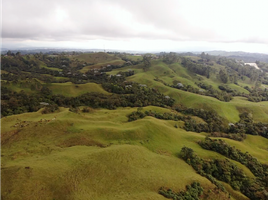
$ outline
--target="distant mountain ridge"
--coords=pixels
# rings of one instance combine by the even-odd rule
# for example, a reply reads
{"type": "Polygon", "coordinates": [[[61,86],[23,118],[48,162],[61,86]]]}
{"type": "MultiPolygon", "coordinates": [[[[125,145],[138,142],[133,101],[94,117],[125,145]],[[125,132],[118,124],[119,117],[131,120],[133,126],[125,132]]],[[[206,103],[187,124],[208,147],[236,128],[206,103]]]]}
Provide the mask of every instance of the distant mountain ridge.
{"type": "MultiPolygon", "coordinates": [[[[11,52],[15,53],[19,51],[23,54],[30,54],[42,52],[42,53],[61,52],[69,52],[73,51],[80,52],[116,52],[137,53],[151,53],[153,52],[145,51],[133,51],[129,50],[111,49],[91,49],[71,48],[60,48],[62,47],[56,48],[37,47],[11,48],[3,48],[2,46],[1,50],[1,54],[6,54],[7,50],[11,50],[11,52]]],[[[252,63],[258,61],[264,62],[268,63],[268,54],[258,53],[252,53],[240,51],[233,51],[233,52],[218,50],[214,50],[212,51],[203,51],[206,53],[210,55],[218,56],[222,56],[235,59],[242,60],[247,63],[250,62],[252,63]]],[[[184,54],[185,53],[200,54],[203,52],[201,51],[189,51],[185,52],[181,51],[176,53],[184,54]]]]}
{"type": "Polygon", "coordinates": [[[19,48],[21,47],[13,48],[3,48],[2,46],[1,50],[1,54],[6,54],[9,49],[12,53],[21,52],[21,54],[31,54],[43,52],[42,53],[61,52],[73,52],[71,51],[88,53],[97,52],[118,52],[135,53],[148,53],[145,51],[139,51],[129,50],[111,49],[99,49],[95,48],[89,49],[78,48],[74,48],[50,47],[27,47],[19,48]]]}
{"type": "Polygon", "coordinates": [[[245,62],[254,62],[259,61],[264,62],[268,62],[268,54],[256,53],[251,53],[239,51],[234,52],[220,51],[207,51],[204,53],[209,53],[207,54],[218,56],[216,55],[228,57],[230,58],[234,58],[236,59],[243,60],[245,62]]]}

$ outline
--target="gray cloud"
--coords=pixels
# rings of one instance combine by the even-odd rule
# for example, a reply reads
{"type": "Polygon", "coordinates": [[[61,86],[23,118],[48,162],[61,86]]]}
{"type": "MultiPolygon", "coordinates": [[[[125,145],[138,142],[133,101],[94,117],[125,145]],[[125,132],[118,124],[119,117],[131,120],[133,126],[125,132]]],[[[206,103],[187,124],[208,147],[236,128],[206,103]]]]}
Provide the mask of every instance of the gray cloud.
{"type": "MultiPolygon", "coordinates": [[[[157,1],[153,0],[138,0],[134,1],[118,0],[79,0],[75,1],[71,0],[27,0],[23,1],[11,0],[3,0],[2,39],[8,39],[19,40],[23,39],[28,40],[40,40],[44,41],[48,40],[63,41],[88,40],[95,39],[107,39],[109,40],[137,38],[152,39],[166,39],[178,41],[198,41],[221,42],[229,42],[238,41],[252,43],[267,43],[267,38],[250,36],[237,39],[229,38],[221,35],[221,31],[214,29],[218,25],[207,20],[202,24],[198,21],[199,15],[195,16],[191,9],[193,1],[187,6],[184,1],[172,0],[161,0],[157,1]]],[[[238,25],[229,31],[234,31],[238,30],[238,25]]]]}
{"type": "Polygon", "coordinates": [[[192,39],[197,39],[194,37],[209,39],[211,35],[209,30],[203,30],[193,31],[193,27],[189,26],[183,17],[179,15],[180,6],[175,0],[165,1],[124,1],[120,0],[110,1],[105,0],[97,1],[85,1],[81,0],[74,3],[73,1],[41,1],[29,0],[22,2],[14,0],[3,0],[3,29],[2,38],[47,39],[67,39],[80,37],[89,38],[131,38],[136,37],[140,38],[169,39],[179,40],[192,39]],[[120,12],[129,14],[131,21],[141,25],[141,28],[133,24],[128,24],[124,23],[124,15],[120,20],[120,12]],[[67,15],[63,21],[57,21],[57,9],[62,9],[67,15]],[[153,30],[143,30],[142,27],[151,26],[153,30]],[[167,34],[161,34],[161,31],[169,33],[167,34]]]}

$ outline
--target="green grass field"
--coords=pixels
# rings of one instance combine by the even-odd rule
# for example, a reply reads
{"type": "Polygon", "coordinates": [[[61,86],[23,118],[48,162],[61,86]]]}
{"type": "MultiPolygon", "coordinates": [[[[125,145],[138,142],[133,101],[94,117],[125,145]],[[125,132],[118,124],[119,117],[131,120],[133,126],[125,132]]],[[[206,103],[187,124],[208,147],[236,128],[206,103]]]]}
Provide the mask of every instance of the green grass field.
{"type": "Polygon", "coordinates": [[[44,64],[40,65],[41,68],[44,68],[56,71],[62,71],[62,69],[50,67],[48,67],[44,64]]]}
{"type": "Polygon", "coordinates": [[[84,73],[91,69],[96,68],[106,67],[108,65],[123,65],[125,61],[118,59],[116,60],[115,60],[104,62],[98,63],[93,65],[85,66],[83,69],[79,70],[80,72],[84,73]]]}
{"type": "Polygon", "coordinates": [[[138,55],[127,55],[127,57],[126,55],[127,59],[129,59],[133,61],[139,61],[140,59],[140,61],[144,58],[142,56],[138,55]]]}
{"type": "MultiPolygon", "coordinates": [[[[4,86],[13,91],[18,92],[22,91],[22,89],[25,93],[30,94],[34,93],[34,91],[33,91],[28,87],[22,87],[16,84],[12,84],[10,85],[4,85],[4,86]]],[[[2,81],[1,82],[2,84],[2,81]]]]}
{"type": "MultiPolygon", "coordinates": [[[[162,185],[176,191],[185,189],[186,185],[196,181],[200,182],[206,193],[211,195],[208,199],[229,199],[223,193],[215,194],[207,192],[215,187],[210,181],[196,173],[191,166],[178,157],[182,147],[186,146],[192,148],[198,156],[208,159],[218,158],[225,159],[227,158],[215,152],[206,150],[200,147],[197,142],[206,138],[207,133],[188,132],[183,129],[184,121],[163,120],[147,117],[128,123],[128,115],[138,109],[126,107],[114,110],[100,109],[93,109],[88,113],[78,113],[70,112],[68,108],[61,108],[54,113],[42,114],[41,111],[5,117],[1,119],[1,198],[14,200],[25,199],[85,200],[89,199],[100,200],[109,199],[113,200],[138,199],[162,200],[167,199],[157,193],[162,185]],[[28,126],[19,128],[16,124],[28,126]]],[[[223,102],[211,97],[191,93],[165,86],[164,83],[172,85],[174,80],[198,88],[195,83],[201,80],[216,89],[222,84],[213,78],[208,79],[202,76],[193,74],[178,63],[168,65],[160,61],[154,60],[151,67],[144,72],[142,64],[116,69],[106,74],[116,74],[121,71],[134,70],[135,75],[126,78],[127,80],[145,84],[175,99],[175,104],[182,104],[188,107],[196,108],[213,109],[221,116],[231,122],[239,122],[239,114],[245,111],[252,113],[255,122],[268,122],[268,102],[253,103],[248,101],[243,97],[235,97],[231,102],[223,102]]],[[[249,153],[263,163],[268,164],[268,139],[259,136],[247,135],[246,139],[242,142],[221,138],[242,151],[249,153]]],[[[95,83],[77,84],[68,82],[47,84],[54,94],[61,94],[68,97],[75,97],[88,92],[95,92],[110,95],[100,85],[95,83]]],[[[96,64],[84,67],[81,71],[85,71],[91,68],[100,67],[109,63],[124,62],[112,54],[98,53],[74,55],[70,58],[96,64]]],[[[233,189],[227,184],[223,183],[233,199],[240,200],[247,200],[248,198],[233,189]]],[[[228,86],[241,92],[248,93],[243,87],[250,84],[248,80],[237,85],[228,83],[228,86]]],[[[166,108],[149,106],[143,108],[142,111],[151,110],[161,113],[168,112],[176,112],[166,108]]],[[[231,160],[250,177],[255,178],[247,167],[235,161],[231,160]]],[[[31,93],[30,88],[10,85],[11,89],[15,91],[26,90],[31,93]]],[[[129,56],[128,58],[133,60],[141,57],[129,56]]],[[[215,65],[215,69],[223,67],[215,65]]],[[[196,117],[197,122],[203,120],[196,117]]]]}
{"type": "Polygon", "coordinates": [[[70,82],[65,82],[67,83],[53,83],[48,85],[49,89],[51,89],[53,94],[60,94],[68,97],[72,97],[81,95],[89,92],[90,93],[92,92],[105,94],[109,94],[108,92],[104,90],[100,84],[93,83],[79,84],[74,84],[70,82]]]}
{"type": "Polygon", "coordinates": [[[121,59],[116,56],[111,54],[108,54],[103,52],[100,52],[96,53],[86,53],[77,55],[72,57],[72,59],[77,59],[81,61],[85,61],[85,62],[97,64],[98,63],[106,62],[115,60],[119,59],[121,59]]]}
{"type": "Polygon", "coordinates": [[[98,68],[105,67],[108,65],[120,65],[124,64],[125,61],[122,60],[114,54],[108,54],[103,52],[99,52],[97,53],[86,53],[74,56],[72,56],[73,61],[74,60],[78,59],[77,60],[89,63],[94,65],[89,65],[80,70],[79,71],[83,73],[93,68],[98,68]]]}
{"type": "MultiPolygon", "coordinates": [[[[135,122],[128,123],[125,115],[135,109],[120,109],[115,111],[105,110],[98,110],[89,114],[80,114],[70,113],[66,108],[57,113],[43,115],[38,112],[13,116],[2,119],[2,130],[10,131],[2,136],[2,167],[5,175],[2,179],[3,186],[2,191],[8,198],[47,198],[66,199],[66,195],[71,195],[73,199],[103,199],[107,198],[116,199],[144,199],[148,198],[163,199],[157,192],[162,185],[177,189],[184,189],[186,183],[188,184],[195,180],[202,182],[205,187],[212,187],[209,181],[198,175],[183,161],[172,155],[179,152],[179,147],[173,148],[171,153],[169,149],[165,150],[161,143],[158,139],[171,140],[167,136],[172,134],[164,131],[165,126],[175,130],[169,122],[164,122],[161,132],[156,128],[157,132],[146,133],[147,130],[158,124],[159,120],[151,118],[135,122]],[[30,127],[23,129],[16,135],[12,135],[10,126],[18,120],[32,121],[30,127]],[[56,114],[56,120],[48,123],[37,123],[40,118],[50,119],[54,117],[56,114]],[[142,145],[146,140],[150,140],[157,145],[142,145]],[[21,188],[17,179],[25,180],[25,184],[21,188]],[[13,194],[8,193],[8,188],[14,188],[13,194]],[[17,194],[23,190],[23,197],[17,194]],[[185,171],[191,178],[184,176],[185,171]],[[48,181],[54,176],[54,182],[48,181]],[[29,166],[29,170],[24,168],[29,166]],[[30,172],[30,177],[26,174],[30,172]],[[10,182],[10,178],[15,181],[10,182]],[[105,146],[103,148],[97,146],[105,146]]],[[[146,109],[155,109],[151,107],[146,109]]]]}
{"type": "MultiPolygon", "coordinates": [[[[10,116],[1,119],[2,142],[2,194],[8,199],[117,199],[165,199],[158,194],[158,189],[162,186],[170,187],[174,190],[182,190],[185,186],[195,180],[200,182],[207,189],[213,187],[209,181],[196,173],[193,169],[177,156],[183,146],[191,147],[200,156],[204,158],[225,158],[220,154],[202,149],[196,142],[205,138],[205,135],[191,132],[187,132],[182,129],[173,127],[176,124],[184,122],[166,121],[150,117],[127,123],[127,115],[137,108],[120,108],[116,110],[97,109],[89,113],[73,113],[64,107],[55,113],[42,115],[41,111],[10,116]],[[12,126],[21,120],[29,122],[29,126],[17,130],[12,126]],[[37,122],[41,119],[51,120],[56,117],[56,119],[49,122],[37,122]]],[[[243,143],[225,139],[230,143],[243,151],[247,151],[262,162],[266,162],[268,158],[267,150],[268,140],[257,136],[249,136],[243,143]]],[[[161,112],[168,112],[168,109],[150,106],[143,109],[161,112]]],[[[253,177],[250,171],[244,166],[235,162],[249,176],[253,177]]],[[[236,199],[246,199],[240,194],[228,188],[231,193],[237,195],[236,199]]]]}
{"type": "MultiPolygon", "coordinates": [[[[79,84],[74,84],[70,82],[62,83],[55,83],[45,84],[38,80],[37,81],[40,82],[40,85],[45,85],[51,90],[53,94],[60,94],[69,97],[74,97],[87,93],[100,93],[104,94],[109,95],[110,93],[104,90],[100,84],[93,83],[79,84]]],[[[30,85],[23,82],[19,84],[8,84],[8,85],[3,83],[3,85],[13,91],[18,92],[22,91],[22,89],[25,93],[30,94],[37,92],[37,90],[31,90],[30,85]]],[[[60,77],[56,77],[63,80],[66,78],[60,77]]]]}
{"type": "MultiPolygon", "coordinates": [[[[219,115],[225,118],[231,122],[235,122],[239,121],[239,114],[244,111],[248,111],[252,113],[255,121],[268,122],[268,106],[267,102],[260,102],[258,103],[250,102],[241,97],[234,97],[233,101],[227,102],[223,102],[211,97],[196,94],[187,92],[166,86],[162,83],[154,80],[156,77],[168,84],[171,84],[175,80],[187,85],[191,85],[194,87],[198,88],[195,84],[196,81],[198,81],[198,76],[194,75],[189,72],[179,64],[173,64],[169,66],[162,62],[154,61],[153,65],[147,71],[143,71],[140,66],[132,66],[132,68],[135,72],[135,75],[131,76],[126,80],[138,82],[157,89],[161,92],[175,99],[177,104],[178,103],[182,104],[188,107],[199,108],[212,109],[216,111],[219,115]]],[[[210,79],[208,79],[202,76],[203,80],[201,81],[213,86],[216,90],[220,84],[210,79]]],[[[242,86],[240,86],[233,84],[228,84],[228,86],[241,92],[248,93],[248,91],[243,88],[244,84],[238,83],[242,86]]]]}

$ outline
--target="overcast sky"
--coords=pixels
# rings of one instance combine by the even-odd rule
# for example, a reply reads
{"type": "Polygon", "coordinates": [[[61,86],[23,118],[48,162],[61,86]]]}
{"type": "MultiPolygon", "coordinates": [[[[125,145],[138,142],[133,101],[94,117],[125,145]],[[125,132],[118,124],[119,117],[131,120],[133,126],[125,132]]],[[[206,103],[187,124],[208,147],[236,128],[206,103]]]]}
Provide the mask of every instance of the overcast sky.
{"type": "Polygon", "coordinates": [[[113,49],[154,51],[194,51],[217,50],[240,51],[257,52],[268,53],[268,28],[267,24],[268,18],[268,0],[166,0],[22,0],[2,0],[2,47],[56,47],[113,49]]]}

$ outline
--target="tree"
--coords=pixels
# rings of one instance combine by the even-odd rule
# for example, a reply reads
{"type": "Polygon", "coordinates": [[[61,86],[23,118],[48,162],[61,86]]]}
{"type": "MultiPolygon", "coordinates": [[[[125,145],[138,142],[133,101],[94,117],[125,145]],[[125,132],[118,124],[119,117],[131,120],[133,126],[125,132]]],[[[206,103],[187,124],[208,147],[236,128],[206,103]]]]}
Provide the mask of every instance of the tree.
{"type": "Polygon", "coordinates": [[[205,59],[206,57],[205,53],[203,51],[200,56],[202,59],[205,59]]]}
{"type": "Polygon", "coordinates": [[[163,62],[168,63],[166,64],[171,64],[177,62],[178,62],[179,57],[178,57],[176,53],[172,52],[168,53],[170,54],[164,53],[163,54],[163,62]]]}
{"type": "Polygon", "coordinates": [[[7,53],[8,56],[11,56],[12,54],[13,53],[9,50],[7,53]]]}
{"type": "Polygon", "coordinates": [[[210,59],[210,56],[209,55],[204,53],[203,51],[200,56],[202,59],[202,60],[207,61],[211,60],[210,59]]]}
{"type": "Polygon", "coordinates": [[[181,150],[181,157],[185,160],[190,159],[194,157],[194,153],[193,149],[189,148],[184,146],[181,150]]]}
{"type": "Polygon", "coordinates": [[[17,51],[16,56],[21,56],[21,54],[22,53],[18,52],[17,51]]]}
{"type": "Polygon", "coordinates": [[[228,73],[227,75],[226,71],[222,70],[221,69],[219,73],[220,79],[223,83],[227,83],[228,81],[228,73]]]}
{"type": "Polygon", "coordinates": [[[147,67],[148,69],[151,65],[151,55],[149,54],[145,54],[143,57],[144,71],[147,67]]]}

